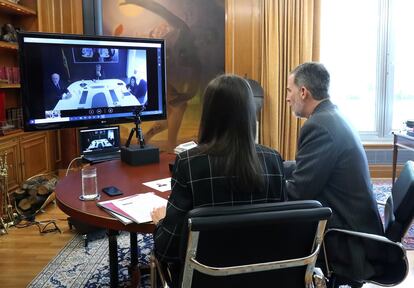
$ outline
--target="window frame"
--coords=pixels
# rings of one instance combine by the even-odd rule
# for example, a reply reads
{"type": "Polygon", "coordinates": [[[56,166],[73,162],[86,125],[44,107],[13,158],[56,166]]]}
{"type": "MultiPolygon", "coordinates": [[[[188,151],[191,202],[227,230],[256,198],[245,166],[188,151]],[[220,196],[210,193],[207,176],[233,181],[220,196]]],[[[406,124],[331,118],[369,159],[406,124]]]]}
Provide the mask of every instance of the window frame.
{"type": "MultiPolygon", "coordinates": [[[[396,129],[392,130],[394,97],[394,67],[393,58],[395,54],[395,37],[392,32],[395,25],[392,20],[393,10],[393,0],[378,0],[378,9],[377,38],[376,53],[378,61],[377,62],[375,81],[375,113],[374,117],[375,125],[375,131],[364,131],[358,130],[360,136],[362,141],[367,144],[378,143],[387,144],[392,143],[393,139],[392,133],[396,129]]],[[[320,12],[323,13],[323,6],[320,12]]]]}

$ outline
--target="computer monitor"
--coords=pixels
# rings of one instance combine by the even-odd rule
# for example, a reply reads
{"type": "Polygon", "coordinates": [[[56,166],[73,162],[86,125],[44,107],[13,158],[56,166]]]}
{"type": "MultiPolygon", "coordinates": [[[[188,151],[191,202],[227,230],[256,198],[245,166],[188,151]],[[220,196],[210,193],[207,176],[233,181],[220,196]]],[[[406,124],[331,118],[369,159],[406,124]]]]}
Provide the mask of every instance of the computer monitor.
{"type": "Polygon", "coordinates": [[[166,87],[165,42],[161,39],[145,39],[125,37],[57,34],[34,32],[23,32],[18,35],[24,129],[30,131],[71,127],[92,127],[117,123],[134,122],[135,111],[145,108],[141,115],[141,121],[166,119],[166,87]]]}

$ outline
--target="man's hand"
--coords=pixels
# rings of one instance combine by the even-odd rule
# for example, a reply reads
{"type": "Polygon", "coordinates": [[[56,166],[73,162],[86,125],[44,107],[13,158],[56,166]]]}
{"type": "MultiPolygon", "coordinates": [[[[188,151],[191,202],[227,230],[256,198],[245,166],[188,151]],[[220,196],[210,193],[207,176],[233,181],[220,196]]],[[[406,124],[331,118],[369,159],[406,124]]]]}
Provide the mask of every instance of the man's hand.
{"type": "Polygon", "coordinates": [[[62,96],[62,99],[67,99],[71,98],[72,94],[70,92],[66,92],[68,93],[64,93],[62,96]]]}

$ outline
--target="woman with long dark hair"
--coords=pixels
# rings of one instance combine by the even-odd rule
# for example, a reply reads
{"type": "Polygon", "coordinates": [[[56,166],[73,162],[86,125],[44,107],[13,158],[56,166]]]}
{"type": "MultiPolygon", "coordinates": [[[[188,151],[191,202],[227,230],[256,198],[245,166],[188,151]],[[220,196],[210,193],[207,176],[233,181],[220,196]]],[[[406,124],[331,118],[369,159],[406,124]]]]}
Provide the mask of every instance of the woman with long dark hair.
{"type": "Polygon", "coordinates": [[[147,90],[147,82],[143,79],[141,79],[138,85],[137,80],[135,76],[130,77],[130,83],[126,85],[126,87],[130,93],[134,95],[137,99],[139,101],[140,105],[145,105],[147,101],[147,96],[146,98],[147,90]]]}
{"type": "Polygon", "coordinates": [[[155,249],[158,259],[170,263],[179,263],[179,243],[185,218],[187,212],[197,207],[218,206],[227,206],[282,201],[286,200],[284,185],[283,163],[280,154],[274,150],[255,143],[256,127],[256,111],[252,91],[247,81],[239,76],[231,75],[221,75],[211,81],[204,92],[203,106],[199,132],[199,143],[197,147],[181,153],[177,155],[172,178],[172,191],[167,206],[155,209],[152,214],[153,220],[157,227],[154,233],[155,249]]]}

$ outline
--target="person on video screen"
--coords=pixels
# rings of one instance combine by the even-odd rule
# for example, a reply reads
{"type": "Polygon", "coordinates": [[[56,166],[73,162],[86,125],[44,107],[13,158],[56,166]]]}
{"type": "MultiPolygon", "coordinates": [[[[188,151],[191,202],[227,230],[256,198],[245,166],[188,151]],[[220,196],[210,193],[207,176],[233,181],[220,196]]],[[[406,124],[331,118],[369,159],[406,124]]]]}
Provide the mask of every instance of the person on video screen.
{"type": "Polygon", "coordinates": [[[55,107],[59,100],[64,99],[70,98],[71,94],[62,80],[61,82],[60,76],[58,73],[54,73],[52,74],[51,75],[51,80],[49,83],[48,93],[49,97],[47,97],[47,103],[45,103],[46,109],[47,110],[51,110],[55,107]]]}
{"type": "Polygon", "coordinates": [[[130,79],[129,85],[128,83],[127,86],[126,86],[130,93],[134,95],[137,99],[141,105],[145,105],[145,104],[147,101],[147,96],[146,98],[147,90],[147,82],[143,79],[140,80],[139,84],[137,84],[137,81],[135,76],[132,76],[130,79]]]}
{"type": "Polygon", "coordinates": [[[103,48],[101,49],[100,50],[100,57],[102,58],[104,62],[109,62],[113,61],[113,58],[115,54],[115,49],[113,48],[103,48]]]}
{"type": "Polygon", "coordinates": [[[105,79],[105,74],[102,66],[100,65],[102,64],[96,64],[95,67],[95,73],[93,75],[92,79],[95,80],[100,80],[105,79]]]}

